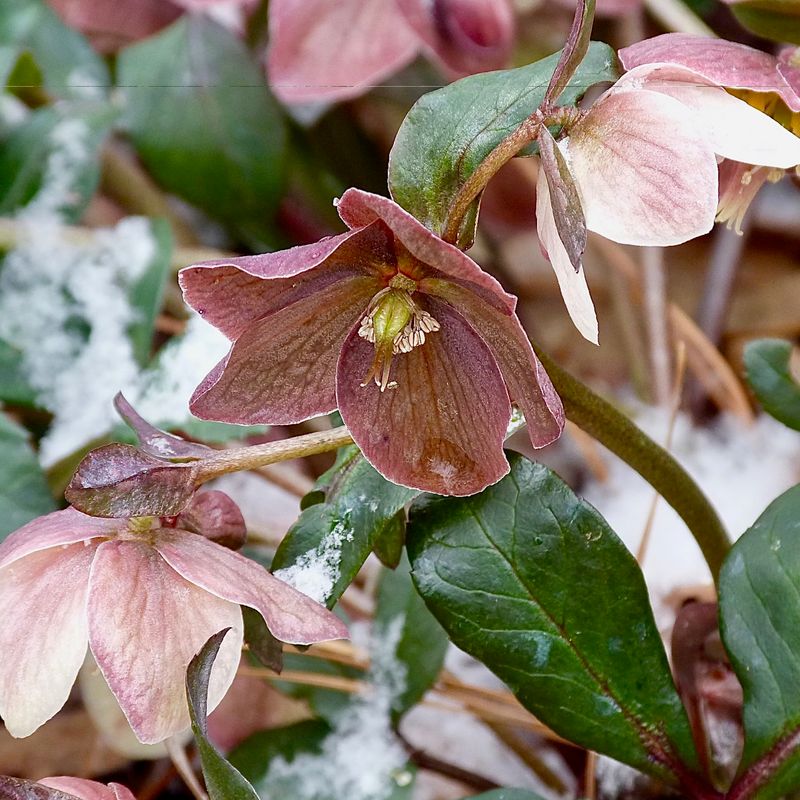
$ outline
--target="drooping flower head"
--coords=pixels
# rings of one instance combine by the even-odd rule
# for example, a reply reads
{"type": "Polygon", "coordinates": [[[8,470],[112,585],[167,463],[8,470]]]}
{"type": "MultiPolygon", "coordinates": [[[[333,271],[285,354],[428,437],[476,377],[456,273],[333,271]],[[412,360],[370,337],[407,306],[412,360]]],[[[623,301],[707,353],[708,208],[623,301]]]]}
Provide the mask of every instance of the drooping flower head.
{"type": "Polygon", "coordinates": [[[338,212],[351,231],[313,244],[275,253],[198,264],[181,271],[180,280],[186,301],[234,342],[230,352],[196,390],[190,405],[196,416],[230,422],[290,424],[337,409],[366,458],[388,479],[411,487],[444,494],[469,495],[500,479],[509,470],[502,448],[514,401],[525,415],[532,443],[539,448],[557,438],[563,426],[562,406],[515,315],[515,299],[459,249],[442,241],[391,200],[350,188],[338,202],[338,212]]]}
{"type": "Polygon", "coordinates": [[[28,736],[64,706],[88,647],[138,738],[145,743],[156,743],[188,727],[189,721],[184,685],[187,664],[213,634],[230,627],[214,667],[209,692],[209,709],[217,706],[236,675],[243,635],[241,605],[252,607],[262,615],[272,633],[282,641],[304,644],[346,636],[346,629],[333,614],[270,574],[258,564],[212,541],[217,522],[227,538],[236,526],[231,501],[219,492],[215,498],[190,505],[186,512],[199,533],[191,533],[181,516],[166,521],[153,518],[107,519],[91,517],[71,508],[38,518],[9,536],[0,546],[0,689],[0,715],[12,736],[28,736]]]}

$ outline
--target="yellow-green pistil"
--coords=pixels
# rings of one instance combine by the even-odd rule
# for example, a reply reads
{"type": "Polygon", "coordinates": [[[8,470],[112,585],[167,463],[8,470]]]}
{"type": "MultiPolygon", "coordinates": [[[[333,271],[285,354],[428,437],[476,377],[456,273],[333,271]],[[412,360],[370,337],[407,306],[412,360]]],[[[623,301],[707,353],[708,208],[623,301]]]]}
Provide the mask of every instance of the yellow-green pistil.
{"type": "Polygon", "coordinates": [[[424,344],[426,335],[440,329],[440,324],[427,312],[419,308],[411,297],[417,286],[417,282],[403,274],[398,273],[391,280],[388,287],[380,291],[372,300],[358,330],[359,336],[375,345],[375,357],[368,373],[361,385],[366,387],[372,379],[382,392],[397,385],[389,380],[392,357],[400,353],[408,353],[413,349],[424,344]]]}

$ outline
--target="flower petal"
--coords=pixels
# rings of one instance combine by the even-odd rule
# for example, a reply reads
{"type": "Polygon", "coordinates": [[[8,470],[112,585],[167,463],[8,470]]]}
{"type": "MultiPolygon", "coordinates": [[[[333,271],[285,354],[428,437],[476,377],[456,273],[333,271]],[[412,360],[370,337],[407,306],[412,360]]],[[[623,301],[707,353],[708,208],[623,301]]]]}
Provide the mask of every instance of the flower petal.
{"type": "Polygon", "coordinates": [[[398,385],[383,392],[371,380],[367,386],[360,386],[374,361],[374,347],[353,330],[344,345],[337,370],[337,395],[341,416],[367,460],[389,480],[412,488],[448,495],[470,495],[501,479],[509,470],[502,448],[511,412],[508,394],[496,362],[483,340],[459,314],[444,302],[428,296],[427,309],[440,324],[440,330],[429,334],[424,344],[393,358],[391,377],[398,385]]]}
{"type": "Polygon", "coordinates": [[[678,244],[708,232],[713,226],[717,201],[717,172],[715,156],[703,133],[698,130],[688,109],[673,98],[645,90],[608,92],[570,132],[567,152],[569,163],[580,192],[588,229],[620,243],[661,246],[678,244]]]}
{"type": "Polygon", "coordinates": [[[529,437],[534,447],[541,448],[558,439],[563,429],[565,420],[563,405],[545,370],[533,350],[530,342],[516,316],[503,313],[457,283],[446,281],[438,281],[431,286],[432,293],[446,300],[461,313],[488,346],[497,363],[511,399],[522,411],[527,422],[529,437]]]}
{"type": "Polygon", "coordinates": [[[762,111],[733,96],[698,73],[680,66],[665,64],[647,64],[627,72],[611,91],[615,93],[629,87],[641,88],[671,96],[690,109],[695,126],[706,134],[715,152],[726,158],[751,164],[784,168],[792,167],[800,163],[800,139],[762,111]]]}
{"type": "Polygon", "coordinates": [[[598,325],[595,311],[582,266],[576,271],[569,255],[559,235],[554,217],[549,187],[545,170],[540,168],[537,183],[537,203],[536,212],[538,237],[553,268],[568,312],[576,327],[585,338],[594,344],[598,344],[598,325]]]}
{"type": "Polygon", "coordinates": [[[118,520],[104,519],[88,516],[70,507],[35,519],[11,534],[0,545],[0,569],[34,552],[84,541],[97,537],[107,536],[121,529],[125,523],[118,520]]]}
{"type": "Polygon", "coordinates": [[[214,633],[231,628],[214,665],[209,694],[209,711],[219,703],[235,677],[243,637],[241,611],[236,604],[223,600],[187,581],[168,565],[153,547],[136,541],[108,541],[99,546],[91,573],[88,603],[89,639],[91,650],[104,676],[138,738],[145,744],[156,743],[186,728],[189,720],[185,691],[185,673],[190,660],[214,633]]]}
{"type": "Polygon", "coordinates": [[[341,344],[351,328],[364,313],[373,295],[382,288],[374,278],[359,276],[340,280],[324,290],[297,301],[252,324],[235,342],[230,352],[198,386],[190,402],[190,410],[198,417],[225,422],[252,424],[290,424],[329,412],[336,408],[335,389],[335,368],[341,344]]]}
{"type": "Polygon", "coordinates": [[[108,785],[85,779],[63,776],[42,779],[38,782],[43,785],[67,793],[83,800],[135,800],[134,795],[124,786],[114,783],[108,785]]]}
{"type": "Polygon", "coordinates": [[[418,39],[393,2],[377,0],[271,0],[269,8],[270,45],[268,53],[268,77],[273,92],[286,103],[292,103],[341,100],[358,96],[411,61],[418,49],[418,39]]]}
{"type": "Polygon", "coordinates": [[[746,45],[717,38],[680,33],[667,33],[642,41],[620,50],[619,57],[625,69],[630,70],[645,64],[660,63],[678,64],[687,67],[713,83],[725,87],[777,93],[792,110],[800,111],[800,99],[791,88],[777,69],[777,62],[774,56],[746,45]]]}
{"type": "Polygon", "coordinates": [[[32,553],[0,569],[0,650],[0,713],[10,734],[16,737],[28,736],[59,711],[66,701],[86,653],[87,644],[86,599],[90,569],[96,548],[79,543],[32,553]]]}
{"type": "Polygon", "coordinates": [[[383,261],[391,251],[391,237],[383,224],[376,225],[327,238],[318,242],[271,253],[200,263],[181,270],[179,280],[185,301],[206,320],[232,340],[241,335],[250,323],[323,289],[342,278],[360,274],[380,275],[383,261]]]}
{"type": "Polygon", "coordinates": [[[180,531],[172,531],[160,537],[155,546],[172,568],[192,583],[225,600],[253,608],[263,616],[272,634],[281,641],[297,644],[306,644],[338,638],[348,638],[347,628],[335,615],[286,583],[275,577],[257,563],[239,554],[215,544],[200,536],[180,531]]]}
{"type": "Polygon", "coordinates": [[[352,228],[366,226],[381,218],[395,236],[410,253],[425,265],[429,265],[449,277],[464,281],[490,294],[510,311],[514,310],[517,299],[506,293],[500,284],[462,251],[456,247],[445,242],[392,200],[360,190],[351,188],[346,191],[336,204],[341,219],[352,228]]]}

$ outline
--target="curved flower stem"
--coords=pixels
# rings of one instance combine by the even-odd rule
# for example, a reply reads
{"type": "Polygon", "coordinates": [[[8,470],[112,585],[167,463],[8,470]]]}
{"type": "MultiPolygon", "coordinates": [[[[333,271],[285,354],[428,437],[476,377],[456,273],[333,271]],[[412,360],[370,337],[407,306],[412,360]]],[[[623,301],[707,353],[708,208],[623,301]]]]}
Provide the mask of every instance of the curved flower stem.
{"type": "Polygon", "coordinates": [[[353,439],[346,427],[341,426],[331,430],[302,435],[283,440],[258,445],[227,450],[196,462],[194,479],[197,485],[228,473],[259,468],[278,462],[334,450],[353,443],[353,439]]]}
{"type": "Polygon", "coordinates": [[[670,454],[651,439],[624,415],[565,370],[535,346],[536,351],[564,404],[567,417],[618,456],[649,482],[683,519],[699,546],[716,583],[722,563],[730,548],[731,542],[720,519],[701,489],[670,454]]]}

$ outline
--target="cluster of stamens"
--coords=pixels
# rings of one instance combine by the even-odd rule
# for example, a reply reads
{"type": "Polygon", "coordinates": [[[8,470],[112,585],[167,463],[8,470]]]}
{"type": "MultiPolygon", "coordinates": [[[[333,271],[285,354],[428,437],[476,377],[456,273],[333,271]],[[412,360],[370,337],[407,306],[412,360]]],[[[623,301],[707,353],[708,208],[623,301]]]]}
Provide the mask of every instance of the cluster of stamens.
{"type": "MultiPolygon", "coordinates": [[[[415,308],[410,321],[401,332],[396,335],[392,342],[392,354],[407,353],[425,343],[427,334],[440,330],[440,323],[427,312],[421,309],[415,308]]],[[[369,313],[362,320],[359,328],[358,335],[374,345],[376,340],[373,317],[373,313],[369,313]]]]}

